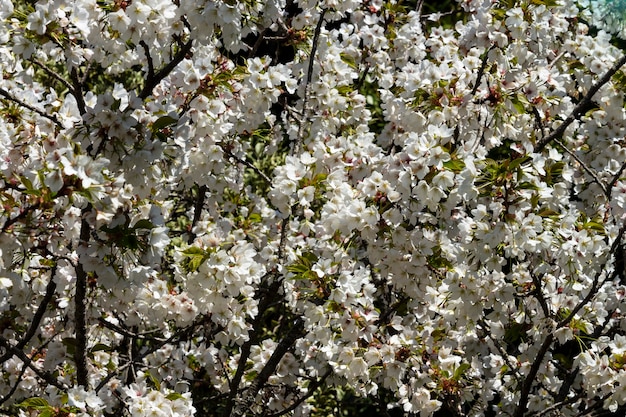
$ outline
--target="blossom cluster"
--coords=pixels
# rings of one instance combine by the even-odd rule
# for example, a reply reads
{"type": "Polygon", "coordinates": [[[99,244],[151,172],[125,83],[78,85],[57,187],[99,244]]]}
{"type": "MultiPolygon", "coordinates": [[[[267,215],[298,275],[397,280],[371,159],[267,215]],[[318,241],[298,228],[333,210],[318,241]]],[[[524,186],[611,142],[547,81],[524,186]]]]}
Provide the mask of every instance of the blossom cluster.
{"type": "Polygon", "coordinates": [[[239,415],[320,415],[333,390],[348,390],[379,411],[398,408],[408,415],[544,415],[556,409],[566,417],[626,409],[626,78],[616,23],[623,3],[550,0],[465,0],[449,4],[451,11],[430,13],[422,3],[393,0],[302,0],[190,1],[168,0],[0,0],[0,252],[0,411],[20,415],[142,416],[239,415]]]}

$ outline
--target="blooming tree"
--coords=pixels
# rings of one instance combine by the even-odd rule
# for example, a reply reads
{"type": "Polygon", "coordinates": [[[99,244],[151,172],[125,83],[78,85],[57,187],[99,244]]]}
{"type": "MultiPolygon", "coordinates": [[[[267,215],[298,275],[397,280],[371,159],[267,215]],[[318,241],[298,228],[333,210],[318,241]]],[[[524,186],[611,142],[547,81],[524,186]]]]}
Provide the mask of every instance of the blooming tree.
{"type": "Polygon", "coordinates": [[[323,415],[329,392],[347,389],[384,415],[399,410],[409,415],[581,415],[626,409],[626,128],[624,54],[611,30],[623,9],[621,0],[610,6],[563,0],[462,0],[447,13],[431,12],[426,4],[396,0],[80,0],[0,1],[0,203],[0,406],[7,414],[55,416],[323,415]]]}

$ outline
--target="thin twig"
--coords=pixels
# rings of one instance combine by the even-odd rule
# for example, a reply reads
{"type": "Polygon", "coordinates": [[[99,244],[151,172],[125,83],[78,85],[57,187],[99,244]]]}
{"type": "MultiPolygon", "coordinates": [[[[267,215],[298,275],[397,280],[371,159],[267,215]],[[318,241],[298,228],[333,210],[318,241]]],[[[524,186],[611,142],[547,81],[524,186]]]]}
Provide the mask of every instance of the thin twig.
{"type": "Polygon", "coordinates": [[[279,412],[267,415],[266,417],[279,417],[283,415],[287,414],[293,411],[303,403],[307,399],[314,395],[317,389],[322,386],[325,380],[332,374],[328,371],[318,379],[310,384],[305,395],[302,396],[293,402],[290,406],[279,412]]]}
{"type": "Polygon", "coordinates": [[[20,106],[25,108],[51,121],[60,128],[63,128],[63,126],[60,122],[55,116],[47,114],[47,113],[28,104],[23,101],[16,98],[11,95],[6,89],[0,88],[0,95],[10,101],[14,102],[20,106]]]}
{"type": "Polygon", "coordinates": [[[127,329],[121,327],[114,324],[102,317],[98,318],[98,322],[107,328],[123,336],[138,339],[146,340],[150,341],[163,342],[166,340],[155,337],[146,335],[154,332],[141,333],[133,332],[127,329]]]}
{"type": "MultiPolygon", "coordinates": [[[[111,379],[120,374],[123,370],[132,365],[143,364],[143,360],[144,358],[160,349],[167,344],[176,343],[185,340],[186,335],[192,335],[195,328],[200,325],[203,324],[206,319],[205,317],[201,317],[200,319],[196,320],[189,326],[180,330],[164,340],[159,341],[153,346],[145,350],[134,359],[134,363],[129,362],[123,365],[117,367],[104,377],[98,384],[95,389],[96,394],[97,393],[106,386],[111,379]]],[[[214,330],[215,334],[223,330],[223,327],[219,326],[214,330]]]]}
{"type": "Polygon", "coordinates": [[[570,150],[558,139],[554,137],[553,141],[563,148],[565,152],[569,154],[573,158],[580,164],[584,171],[588,173],[593,179],[601,188],[603,192],[607,197],[610,196],[610,192],[604,184],[598,177],[595,172],[592,171],[575,153],[570,150]]]}
{"type": "Polygon", "coordinates": [[[560,139],[563,135],[565,131],[573,122],[579,118],[584,110],[591,102],[593,97],[600,89],[603,86],[610,81],[611,77],[626,63],[626,55],[625,55],[612,66],[589,90],[583,98],[575,107],[570,114],[562,123],[562,124],[549,135],[543,138],[537,142],[534,148],[534,152],[541,152],[544,147],[556,139],[560,139]]]}
{"type": "Polygon", "coordinates": [[[612,190],[613,188],[626,168],[626,162],[624,162],[621,166],[619,170],[617,171],[608,184],[608,193],[607,197],[610,201],[612,190]]]}
{"type": "Polygon", "coordinates": [[[52,374],[48,372],[41,370],[34,365],[32,360],[26,353],[12,345],[4,336],[0,335],[0,346],[4,347],[6,350],[16,356],[40,378],[49,384],[54,386],[62,390],[66,390],[67,388],[65,385],[56,380],[52,374]]]}
{"type": "Polygon", "coordinates": [[[545,298],[543,294],[542,286],[542,282],[540,278],[536,276],[536,275],[533,271],[529,271],[535,287],[534,293],[540,304],[546,318],[552,317],[545,298]]]}
{"type": "Polygon", "coordinates": [[[506,352],[500,345],[493,336],[490,327],[481,319],[476,323],[481,327],[484,332],[485,336],[491,341],[502,358],[508,367],[514,374],[515,379],[518,380],[521,378],[518,367],[514,366],[510,361],[506,352]]]}
{"type": "Polygon", "coordinates": [[[579,393],[578,395],[556,403],[549,407],[543,410],[534,413],[529,416],[538,417],[546,415],[552,412],[552,411],[559,410],[563,407],[570,404],[574,403],[583,397],[579,393]]]}
{"type": "Polygon", "coordinates": [[[302,120],[299,121],[298,133],[293,150],[293,154],[298,154],[304,138],[305,122],[308,121],[310,111],[309,104],[309,98],[314,67],[316,53],[318,45],[322,27],[327,9],[322,9],[320,15],[318,22],[316,26],[312,42],[312,47],[309,59],[309,63],[307,72],[307,76],[305,84],[303,100],[302,120]]]}
{"type": "Polygon", "coordinates": [[[258,175],[270,186],[272,182],[270,178],[258,168],[251,163],[235,155],[224,146],[222,146],[222,149],[226,155],[230,158],[243,165],[244,165],[254,171],[258,175]]]}
{"type": "Polygon", "coordinates": [[[65,86],[68,90],[72,91],[74,89],[71,83],[59,74],[51,69],[46,65],[40,61],[32,57],[31,61],[33,64],[37,66],[43,70],[49,75],[51,76],[65,86]]]}

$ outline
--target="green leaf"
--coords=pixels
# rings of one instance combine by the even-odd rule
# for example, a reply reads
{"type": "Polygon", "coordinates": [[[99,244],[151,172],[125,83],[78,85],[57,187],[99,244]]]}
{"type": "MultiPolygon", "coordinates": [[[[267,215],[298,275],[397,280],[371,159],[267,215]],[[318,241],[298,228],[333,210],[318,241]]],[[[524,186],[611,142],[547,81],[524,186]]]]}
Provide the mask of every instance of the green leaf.
{"type": "Polygon", "coordinates": [[[192,246],[182,251],[182,254],[186,256],[191,256],[189,257],[197,256],[199,255],[204,256],[206,252],[202,249],[196,246],[192,246]]]}
{"type": "Polygon", "coordinates": [[[522,164],[529,160],[530,158],[530,156],[526,156],[528,155],[512,160],[509,165],[509,170],[512,171],[516,169],[522,164]]]}
{"type": "Polygon", "coordinates": [[[465,162],[459,159],[451,159],[443,163],[444,168],[445,168],[456,173],[460,172],[461,171],[465,168],[465,162]]]}
{"type": "Polygon", "coordinates": [[[51,407],[47,407],[46,409],[40,411],[39,417],[53,417],[56,415],[56,411],[51,407]]]}
{"type": "Polygon", "coordinates": [[[176,119],[170,116],[162,116],[154,122],[152,126],[152,130],[153,132],[157,132],[164,128],[172,125],[178,122],[177,121],[176,119]]]}
{"type": "Polygon", "coordinates": [[[109,351],[112,349],[111,347],[107,345],[102,343],[99,343],[95,345],[90,349],[90,352],[105,351],[109,351]]]}
{"type": "Polygon", "coordinates": [[[69,338],[66,338],[62,339],[62,343],[66,348],[66,350],[69,355],[73,355],[76,349],[77,343],[76,339],[68,337],[69,338]]]}
{"type": "Polygon", "coordinates": [[[147,375],[149,379],[153,384],[156,390],[160,391],[161,387],[160,383],[150,372],[146,372],[147,375]]]}
{"type": "Polygon", "coordinates": [[[31,408],[40,409],[44,408],[49,407],[49,406],[48,402],[44,399],[39,397],[33,397],[28,399],[27,399],[17,405],[18,407],[27,408],[31,408]]]}
{"type": "Polygon", "coordinates": [[[525,105],[517,96],[513,96],[512,98],[511,96],[511,102],[516,111],[520,114],[522,114],[526,113],[525,106],[525,105]]]}
{"type": "Polygon", "coordinates": [[[558,5],[558,2],[555,0],[531,0],[530,3],[530,4],[535,5],[537,6],[542,5],[546,6],[547,8],[554,7],[558,5]]]}
{"type": "Polygon", "coordinates": [[[174,401],[178,399],[184,398],[181,394],[176,392],[172,392],[166,396],[166,400],[167,399],[171,401],[174,401]]]}
{"type": "Polygon", "coordinates": [[[192,246],[182,251],[182,254],[188,258],[187,269],[190,271],[195,271],[201,266],[204,261],[209,258],[210,254],[206,251],[196,246],[192,246]]]}
{"type": "Polygon", "coordinates": [[[583,224],[583,228],[596,231],[601,233],[605,233],[605,229],[603,224],[599,222],[593,221],[588,221],[583,224]]]}
{"type": "Polygon", "coordinates": [[[146,219],[141,219],[134,225],[134,229],[152,229],[155,227],[153,223],[146,219]]]}
{"type": "Polygon", "coordinates": [[[41,191],[35,188],[30,180],[24,176],[21,176],[20,179],[22,183],[26,188],[25,193],[28,194],[32,195],[39,196],[41,195],[41,191]]]}
{"type": "Polygon", "coordinates": [[[466,370],[470,368],[470,364],[466,363],[461,363],[455,370],[453,377],[453,379],[457,381],[461,379],[466,370]]]}

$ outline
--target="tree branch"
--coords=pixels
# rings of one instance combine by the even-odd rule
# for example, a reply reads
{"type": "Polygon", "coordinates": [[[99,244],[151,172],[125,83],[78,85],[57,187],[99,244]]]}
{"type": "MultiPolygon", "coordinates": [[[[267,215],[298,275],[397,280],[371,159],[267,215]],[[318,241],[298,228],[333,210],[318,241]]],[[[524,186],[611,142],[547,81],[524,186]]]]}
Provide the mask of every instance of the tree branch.
{"type": "Polygon", "coordinates": [[[71,83],[64,78],[59,74],[51,69],[46,65],[38,60],[32,57],[31,62],[40,68],[44,71],[49,75],[58,81],[66,87],[70,92],[74,90],[74,88],[71,83]]]}
{"type": "Polygon", "coordinates": [[[482,58],[481,65],[479,68],[476,81],[472,89],[471,94],[472,96],[475,95],[480,85],[483,76],[485,72],[488,60],[488,56],[490,51],[494,49],[497,46],[494,44],[490,46],[490,47],[484,54],[482,58]]]}
{"type": "MultiPolygon", "coordinates": [[[[83,267],[82,263],[79,258],[75,268],[76,273],[75,310],[76,344],[74,355],[76,367],[77,383],[87,389],[88,387],[88,375],[86,355],[87,351],[86,302],[87,304],[87,274],[83,267]]],[[[80,234],[80,245],[87,247],[90,237],[90,223],[85,219],[91,210],[91,205],[88,205],[82,212],[82,216],[80,234]]]]}
{"type": "Polygon", "coordinates": [[[195,239],[196,235],[193,231],[193,229],[200,220],[203,206],[205,201],[207,189],[207,185],[203,185],[198,188],[198,195],[196,200],[194,204],[194,214],[193,218],[189,232],[188,244],[191,245],[195,239]]]}
{"type": "Polygon", "coordinates": [[[32,363],[32,359],[21,350],[12,345],[7,339],[0,335],[0,346],[4,347],[7,351],[18,357],[24,364],[26,366],[33,370],[34,373],[40,378],[49,384],[54,386],[62,390],[68,389],[63,384],[56,380],[52,374],[48,372],[43,371],[38,368],[32,363]]]}
{"type": "MultiPolygon", "coordinates": [[[[55,269],[53,269],[48,283],[46,288],[46,292],[33,317],[29,327],[19,342],[15,345],[15,349],[21,350],[32,338],[36,333],[48,307],[48,306],[54,295],[56,288],[56,284],[54,281],[54,273],[55,269]]],[[[0,363],[3,363],[14,355],[10,351],[0,357],[0,363]]]]}
{"type": "Polygon", "coordinates": [[[252,324],[252,329],[248,339],[241,347],[238,365],[233,379],[229,381],[230,391],[228,398],[226,409],[224,415],[230,415],[232,411],[239,388],[240,383],[245,373],[247,358],[248,360],[250,354],[252,345],[258,341],[258,329],[262,327],[262,318],[272,302],[274,301],[280,287],[281,280],[275,280],[269,287],[257,308],[258,312],[252,324]]]}
{"type": "Polygon", "coordinates": [[[298,407],[307,399],[314,395],[316,390],[321,387],[324,381],[329,377],[332,372],[328,371],[318,379],[310,384],[305,395],[302,396],[293,402],[290,406],[279,412],[267,415],[266,417],[279,417],[283,415],[287,414],[294,410],[298,407]]]}
{"type": "Polygon", "coordinates": [[[250,408],[254,403],[257,395],[273,373],[281,360],[288,350],[292,348],[297,339],[301,337],[304,329],[304,322],[301,317],[298,317],[290,330],[284,338],[279,343],[268,361],[247,390],[242,398],[236,401],[236,406],[229,416],[234,417],[242,417],[245,415],[250,415],[250,408]]]}
{"type": "Polygon", "coordinates": [[[315,58],[325,14],[328,10],[322,8],[318,22],[316,26],[312,42],[312,47],[310,55],[304,92],[303,103],[302,118],[299,122],[297,138],[293,150],[293,154],[298,154],[304,138],[305,123],[308,121],[310,111],[309,104],[309,98],[314,67],[315,58]]]}
{"type": "Polygon", "coordinates": [[[150,54],[149,48],[145,41],[141,40],[139,43],[142,47],[146,56],[147,61],[148,65],[148,79],[150,79],[154,78],[154,66],[152,58],[150,54]]]}
{"type": "Polygon", "coordinates": [[[154,88],[166,77],[171,73],[174,69],[185,57],[191,50],[193,41],[189,40],[186,44],[185,43],[171,61],[160,70],[152,75],[148,74],[144,87],[138,96],[140,99],[144,100],[151,95],[154,88]]]}
{"type": "MultiPolygon", "coordinates": [[[[517,408],[513,417],[523,417],[526,410],[531,389],[544,358],[554,340],[554,331],[552,331],[547,336],[540,348],[523,383],[517,408]]],[[[600,283],[600,277],[603,271],[599,271],[595,276],[590,290],[586,297],[576,305],[566,317],[557,324],[554,330],[556,330],[568,325],[575,316],[596,294],[598,290],[608,279],[608,277],[600,283]]],[[[613,242],[610,250],[609,255],[614,254],[620,243],[626,229],[626,221],[621,228],[616,238],[613,242]]],[[[616,276],[616,271],[614,271],[611,277],[616,276]]]]}
{"type": "Polygon", "coordinates": [[[83,95],[82,90],[82,82],[78,74],[78,70],[75,67],[71,69],[71,74],[70,74],[72,82],[73,87],[71,91],[72,95],[74,96],[77,102],[77,106],[81,115],[81,116],[86,114],[86,106],[83,95]]]}
{"type": "Polygon", "coordinates": [[[60,128],[63,128],[63,126],[58,119],[54,116],[48,114],[43,111],[32,106],[12,96],[6,89],[0,88],[0,95],[8,100],[13,102],[18,105],[27,109],[51,121],[60,128]]]}
{"type": "Polygon", "coordinates": [[[600,187],[605,195],[608,197],[610,196],[610,188],[607,188],[604,184],[598,177],[595,172],[592,171],[577,155],[566,147],[559,139],[556,138],[552,140],[563,148],[565,152],[571,156],[575,161],[579,163],[585,172],[587,172],[600,187]]]}
{"type": "Polygon", "coordinates": [[[575,107],[572,112],[562,123],[562,124],[549,135],[543,138],[537,142],[534,148],[534,152],[541,152],[544,147],[556,139],[560,139],[563,135],[565,131],[573,122],[579,118],[584,110],[591,102],[593,97],[600,89],[603,86],[610,81],[611,77],[626,63],[626,55],[624,55],[592,86],[583,98],[575,107]]]}
{"type": "Polygon", "coordinates": [[[533,271],[529,271],[535,287],[534,293],[539,302],[542,309],[546,318],[551,317],[551,313],[545,298],[543,294],[542,286],[542,282],[540,278],[536,276],[536,275],[533,271]]]}

